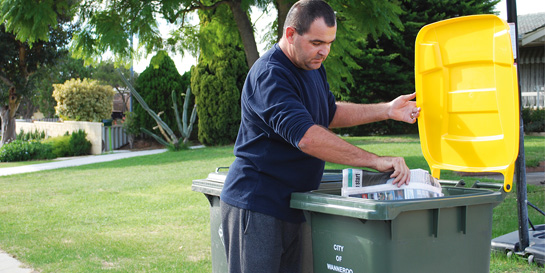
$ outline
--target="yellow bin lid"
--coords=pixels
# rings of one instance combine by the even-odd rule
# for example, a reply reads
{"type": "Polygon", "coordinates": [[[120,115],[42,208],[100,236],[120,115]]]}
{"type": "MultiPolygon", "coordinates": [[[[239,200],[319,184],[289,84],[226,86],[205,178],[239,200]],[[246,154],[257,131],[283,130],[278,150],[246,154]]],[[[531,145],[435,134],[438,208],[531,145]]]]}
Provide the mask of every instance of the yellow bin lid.
{"type": "Polygon", "coordinates": [[[439,178],[441,169],[468,172],[498,172],[504,175],[504,191],[509,192],[512,188],[513,177],[519,146],[519,102],[517,77],[508,24],[495,15],[475,15],[449,19],[424,26],[417,35],[415,47],[415,81],[417,106],[421,108],[418,124],[422,150],[434,177],[439,178]]]}

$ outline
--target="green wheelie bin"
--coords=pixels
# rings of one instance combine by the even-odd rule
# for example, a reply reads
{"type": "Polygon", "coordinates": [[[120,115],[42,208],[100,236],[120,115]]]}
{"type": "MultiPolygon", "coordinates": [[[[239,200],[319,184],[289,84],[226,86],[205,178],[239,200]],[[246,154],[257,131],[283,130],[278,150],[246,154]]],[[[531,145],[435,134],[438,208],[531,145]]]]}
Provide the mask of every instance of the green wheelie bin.
{"type": "MultiPolygon", "coordinates": [[[[223,234],[221,226],[220,196],[227,173],[227,167],[219,167],[216,171],[209,174],[207,178],[194,180],[192,184],[192,190],[203,193],[210,203],[210,222],[211,244],[212,268],[214,273],[223,273],[227,272],[227,263],[225,251],[222,238],[223,234]]],[[[340,189],[342,181],[342,174],[341,170],[326,170],[323,175],[319,189],[325,190],[340,189]]],[[[312,272],[312,249],[310,235],[310,226],[304,224],[304,251],[303,255],[305,272],[312,272]]]]}
{"type": "Polygon", "coordinates": [[[313,260],[312,267],[307,266],[307,272],[402,272],[406,273],[411,272],[489,272],[490,247],[492,224],[492,209],[505,199],[503,192],[473,188],[443,187],[444,197],[417,199],[381,201],[340,196],[340,189],[317,190],[312,192],[292,194],[291,207],[304,210],[307,222],[311,231],[313,260]]]}

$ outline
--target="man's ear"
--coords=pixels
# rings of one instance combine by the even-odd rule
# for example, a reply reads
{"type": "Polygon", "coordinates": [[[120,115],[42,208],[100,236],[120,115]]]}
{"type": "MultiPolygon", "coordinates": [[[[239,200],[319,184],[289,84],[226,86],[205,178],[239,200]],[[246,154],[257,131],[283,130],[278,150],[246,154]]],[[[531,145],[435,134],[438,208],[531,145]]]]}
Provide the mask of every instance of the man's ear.
{"type": "Polygon", "coordinates": [[[285,30],[285,36],[288,42],[291,44],[293,43],[294,36],[296,33],[296,29],[294,27],[290,26],[287,26],[285,30]]]}

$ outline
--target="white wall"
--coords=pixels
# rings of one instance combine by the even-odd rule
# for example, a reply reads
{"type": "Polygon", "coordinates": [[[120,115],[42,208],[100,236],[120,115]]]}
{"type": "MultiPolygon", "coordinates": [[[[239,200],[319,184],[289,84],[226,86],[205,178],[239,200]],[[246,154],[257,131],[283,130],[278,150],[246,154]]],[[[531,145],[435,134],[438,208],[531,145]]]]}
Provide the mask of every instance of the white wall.
{"type": "Polygon", "coordinates": [[[46,122],[36,121],[32,122],[16,121],[16,133],[18,134],[21,130],[27,132],[32,132],[36,130],[45,132],[47,137],[51,137],[62,136],[67,132],[71,133],[80,129],[83,129],[87,134],[87,139],[92,143],[91,154],[102,154],[102,132],[103,122],[90,122],[74,121],[52,122],[46,122]]]}

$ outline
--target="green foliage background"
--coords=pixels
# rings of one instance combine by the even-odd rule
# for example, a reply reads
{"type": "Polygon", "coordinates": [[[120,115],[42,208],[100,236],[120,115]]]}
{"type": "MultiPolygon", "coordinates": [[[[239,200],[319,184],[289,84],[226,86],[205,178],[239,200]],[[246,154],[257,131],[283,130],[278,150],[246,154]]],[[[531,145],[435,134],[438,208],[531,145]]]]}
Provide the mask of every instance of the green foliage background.
{"type": "Polygon", "coordinates": [[[196,97],[198,120],[198,137],[200,142],[206,145],[222,145],[232,143],[236,138],[240,122],[240,94],[248,69],[244,52],[241,46],[240,39],[235,36],[225,37],[231,33],[236,33],[236,27],[231,18],[223,15],[230,12],[226,6],[220,6],[215,11],[199,12],[202,24],[201,34],[210,37],[210,42],[215,43],[205,48],[215,48],[211,51],[203,50],[198,65],[192,68],[191,79],[192,90],[196,97]]]}
{"type": "MultiPolygon", "coordinates": [[[[171,93],[174,89],[177,95],[177,105],[183,105],[182,93],[185,93],[188,83],[178,72],[173,60],[169,57],[167,51],[159,51],[151,60],[149,65],[140,75],[136,80],[135,87],[146,103],[157,113],[164,111],[160,118],[173,130],[177,128],[175,112],[172,108],[172,100],[171,93]]],[[[135,120],[139,127],[145,128],[153,132],[160,132],[152,128],[158,125],[155,121],[138,103],[133,103],[133,110],[136,114],[135,120]]]]}
{"type": "Polygon", "coordinates": [[[545,130],[545,109],[540,109],[524,108],[522,111],[522,116],[524,124],[524,130],[526,133],[535,132],[544,132],[545,130]]]}
{"type": "MultiPolygon", "coordinates": [[[[242,51],[239,29],[234,22],[230,9],[235,2],[248,12],[251,5],[261,10],[272,9],[278,11],[282,7],[291,5],[294,1],[273,1],[251,0],[225,2],[211,1],[200,2],[207,8],[217,4],[214,9],[199,11],[201,22],[199,27],[191,26],[191,16],[185,12],[193,6],[193,1],[126,1],[116,0],[104,2],[100,1],[31,1],[11,0],[0,2],[0,14],[8,31],[17,30],[17,37],[4,31],[5,37],[12,41],[17,40],[32,44],[37,48],[41,40],[48,40],[66,49],[66,33],[74,33],[70,48],[73,55],[89,61],[100,59],[106,50],[113,52],[118,64],[123,63],[136,56],[164,48],[179,52],[184,48],[193,54],[200,53],[201,68],[195,69],[205,75],[219,75],[212,63],[226,57],[219,52],[232,45],[242,51]],[[166,40],[159,33],[158,17],[177,27],[166,40]],[[142,45],[138,50],[129,47],[131,34],[135,36],[142,45]],[[68,26],[75,14],[80,25],[68,26]]],[[[453,17],[472,14],[491,13],[499,0],[470,0],[466,1],[450,0],[406,0],[388,1],[374,0],[356,1],[333,0],[327,1],[337,13],[338,23],[337,39],[325,64],[331,88],[338,99],[356,102],[383,102],[413,91],[414,40],[419,29],[426,24],[453,17]]],[[[353,135],[415,133],[416,126],[387,121],[342,131],[353,135]]],[[[158,111],[165,110],[164,120],[172,120],[171,103],[163,99],[154,109],[158,111]]],[[[277,20],[267,35],[267,41],[275,41],[277,20]]],[[[24,101],[20,109],[30,109],[31,102],[24,101]]],[[[218,107],[213,100],[210,107],[201,103],[198,107],[209,108],[218,107]]],[[[3,59],[17,54],[0,54],[3,59]]],[[[0,42],[0,48],[11,49],[0,42]]],[[[139,116],[148,120],[148,114],[139,116]]],[[[147,128],[155,126],[152,120],[147,128]]],[[[183,92],[186,88],[181,88],[176,92],[183,92]]],[[[205,112],[200,111],[199,115],[204,117],[205,112]]],[[[236,85],[242,85],[242,79],[236,85]]],[[[232,103],[228,100],[222,104],[232,103]]],[[[238,58],[236,54],[230,58],[238,58]]]]}
{"type": "MultiPolygon", "coordinates": [[[[478,14],[491,14],[499,0],[471,0],[467,1],[449,0],[402,0],[398,2],[402,11],[398,17],[403,24],[403,28],[392,28],[392,32],[387,35],[378,36],[374,35],[346,37],[341,38],[346,39],[356,48],[362,49],[360,53],[354,52],[354,58],[359,67],[351,70],[355,83],[347,89],[332,89],[337,99],[358,103],[374,103],[390,101],[403,94],[409,94],[415,92],[414,85],[414,42],[419,31],[425,25],[439,21],[460,16],[478,14]]],[[[343,134],[358,135],[375,135],[417,133],[417,126],[413,124],[408,124],[389,120],[350,128],[341,129],[336,131],[343,134]]]]}

